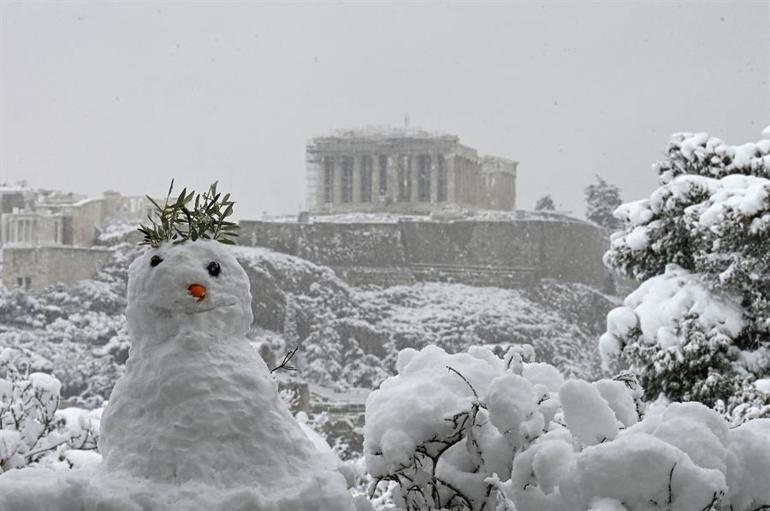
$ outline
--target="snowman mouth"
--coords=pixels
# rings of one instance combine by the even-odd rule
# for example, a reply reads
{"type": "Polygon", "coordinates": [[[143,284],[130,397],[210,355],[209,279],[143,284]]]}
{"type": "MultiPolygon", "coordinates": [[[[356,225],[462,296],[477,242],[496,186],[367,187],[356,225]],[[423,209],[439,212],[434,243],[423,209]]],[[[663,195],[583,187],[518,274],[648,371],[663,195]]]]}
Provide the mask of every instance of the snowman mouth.
{"type": "Polygon", "coordinates": [[[238,304],[234,302],[232,303],[222,304],[216,305],[212,305],[205,307],[196,308],[189,313],[197,314],[201,313],[208,312],[215,309],[232,307],[238,304]]]}

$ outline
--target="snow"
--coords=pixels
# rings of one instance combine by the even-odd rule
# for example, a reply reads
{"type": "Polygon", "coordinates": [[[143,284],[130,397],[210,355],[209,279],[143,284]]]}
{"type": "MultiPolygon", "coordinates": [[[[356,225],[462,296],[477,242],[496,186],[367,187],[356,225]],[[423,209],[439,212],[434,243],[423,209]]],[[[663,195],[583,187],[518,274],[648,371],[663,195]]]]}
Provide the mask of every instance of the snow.
{"type": "Polygon", "coordinates": [[[686,137],[681,143],[681,152],[684,157],[688,159],[692,158],[693,154],[702,151],[702,148],[709,138],[708,133],[701,132],[686,137]]]}
{"type": "Polygon", "coordinates": [[[593,498],[589,504],[588,511],[627,511],[627,508],[619,501],[615,499],[611,498],[593,498]]]}
{"type": "Polygon", "coordinates": [[[621,341],[615,335],[608,332],[601,335],[598,342],[598,346],[602,363],[602,367],[605,371],[609,371],[610,364],[619,357],[622,351],[623,345],[621,341]]]}
{"type": "Polygon", "coordinates": [[[653,214],[649,206],[650,202],[648,198],[640,200],[625,203],[616,208],[613,214],[617,218],[632,225],[637,225],[647,223],[652,219],[653,214]]]}
{"type": "Polygon", "coordinates": [[[763,392],[768,393],[770,394],[770,378],[761,378],[763,379],[759,379],[754,382],[754,386],[759,390],[763,392]]]}
{"type": "Polygon", "coordinates": [[[642,250],[646,248],[649,243],[649,238],[647,233],[647,229],[641,227],[637,227],[627,234],[625,240],[628,246],[632,250],[642,250]]]}
{"type": "Polygon", "coordinates": [[[633,394],[627,385],[619,381],[607,379],[603,379],[593,383],[601,396],[607,403],[611,409],[617,420],[621,422],[624,427],[629,427],[638,422],[639,418],[633,394]]]}
{"type": "MultiPolygon", "coordinates": [[[[187,242],[176,245],[165,244],[138,257],[129,268],[127,320],[132,344],[126,370],[114,388],[102,417],[99,448],[104,460],[93,477],[77,469],[64,478],[52,472],[27,479],[27,474],[0,476],[0,509],[52,506],[45,509],[82,509],[86,502],[102,509],[235,509],[271,510],[277,509],[342,511],[353,509],[344,478],[314,446],[278,396],[277,387],[266,366],[245,336],[252,319],[249,280],[230,249],[214,241],[187,242]],[[207,288],[206,297],[198,302],[186,290],[193,283],[207,288]],[[211,261],[218,262],[222,271],[215,277],[205,269],[211,261]],[[163,262],[153,267],[149,258],[159,255],[163,262]]],[[[52,389],[52,381],[42,376],[33,377],[41,389],[52,389]]],[[[74,463],[91,464],[81,456],[75,455],[74,463]]]]}
{"type": "Polygon", "coordinates": [[[770,419],[756,419],[732,430],[718,413],[699,403],[666,403],[663,399],[649,406],[641,418],[634,403],[635,391],[622,381],[602,380],[592,383],[576,379],[556,379],[553,366],[521,361],[520,350],[501,358],[475,348],[466,353],[450,354],[430,345],[419,351],[409,350],[400,357],[399,374],[385,381],[367,400],[365,435],[366,463],[371,476],[391,478],[408,486],[400,491],[402,506],[412,509],[440,509],[456,494],[469,501],[473,510],[505,501],[508,509],[568,511],[581,509],[603,511],[668,509],[672,511],[711,509],[753,510],[770,503],[766,474],[770,473],[770,419]]]}
{"type": "Polygon", "coordinates": [[[770,419],[757,419],[748,422],[736,428],[729,430],[729,448],[732,455],[728,460],[729,465],[728,482],[730,489],[731,503],[736,511],[759,509],[770,504],[770,485],[767,478],[770,473],[770,419]]]}
{"type": "Polygon", "coordinates": [[[544,385],[549,392],[557,392],[564,382],[564,378],[557,368],[549,364],[540,362],[533,362],[531,363],[524,363],[522,369],[522,376],[534,385],[544,385]]]}
{"type": "MultiPolygon", "coordinates": [[[[427,347],[415,354],[409,351],[410,358],[397,378],[391,378],[382,383],[379,390],[369,395],[366,403],[365,434],[365,453],[369,472],[376,477],[389,471],[408,460],[415,447],[431,438],[436,424],[442,423],[445,418],[461,412],[470,406],[474,399],[474,394],[469,386],[458,374],[447,369],[450,364],[453,369],[463,375],[477,393],[484,393],[492,378],[489,363],[482,359],[465,354],[449,355],[438,347],[427,347]],[[430,400],[403,400],[405,394],[416,396],[431,396],[430,400]],[[400,417],[400,423],[392,425],[388,419],[392,416],[400,417]]],[[[447,434],[453,427],[448,422],[442,430],[447,434]]]]}
{"type": "Polygon", "coordinates": [[[17,430],[10,430],[0,429],[0,459],[6,460],[11,458],[16,453],[22,442],[22,436],[17,430]]]}
{"type": "Polygon", "coordinates": [[[635,328],[639,327],[639,319],[634,310],[629,307],[623,306],[611,310],[607,316],[607,332],[613,335],[621,337],[626,336],[635,328]]]}
{"type": "Polygon", "coordinates": [[[534,437],[542,429],[544,421],[542,415],[537,410],[537,397],[530,382],[526,378],[513,374],[506,374],[497,377],[490,382],[489,389],[485,399],[490,421],[500,432],[512,434],[516,437],[520,436],[526,438],[534,437]]]}
{"type": "Polygon", "coordinates": [[[644,282],[624,300],[624,308],[608,317],[608,332],[628,331],[628,325],[632,324],[631,313],[636,315],[644,339],[650,344],[658,343],[661,329],[673,329],[679,321],[689,314],[696,314],[707,331],[713,330],[722,332],[733,337],[737,336],[744,327],[743,310],[739,303],[730,297],[710,290],[697,276],[674,264],[669,264],[666,268],[664,274],[651,278],[644,282]]]}
{"type": "MultiPolygon", "coordinates": [[[[383,289],[355,289],[354,300],[366,307],[368,318],[377,317],[377,322],[373,326],[382,337],[397,339],[394,351],[405,344],[401,339],[410,340],[410,344],[419,346],[429,341],[451,351],[464,349],[473,344],[496,346],[503,350],[510,344],[531,343],[541,360],[551,362],[567,374],[585,377],[599,372],[595,349],[595,337],[599,332],[588,332],[560,308],[559,299],[580,300],[567,294],[576,290],[560,288],[554,289],[555,298],[534,296],[521,290],[434,282],[427,282],[406,286],[395,286],[383,289]]],[[[609,301],[599,305],[609,308],[609,301]]]]}
{"type": "Polygon", "coordinates": [[[87,469],[92,470],[97,468],[101,463],[103,458],[99,453],[93,450],[87,450],[69,449],[64,454],[65,461],[74,469],[87,469]]]}
{"type": "Polygon", "coordinates": [[[711,167],[713,173],[716,177],[731,173],[747,173],[756,174],[758,170],[766,166],[770,161],[766,158],[770,151],[770,142],[764,129],[761,135],[766,139],[753,143],[748,143],[737,146],[726,145],[722,140],[704,133],[682,133],[674,134],[671,138],[668,151],[673,163],[661,176],[664,182],[670,179],[672,170],[679,173],[687,170],[688,165],[699,165],[711,167]]]}
{"type": "Polygon", "coordinates": [[[662,440],[647,434],[622,435],[614,441],[588,447],[577,457],[575,478],[563,489],[566,499],[572,503],[571,509],[580,509],[595,497],[610,497],[622,502],[628,509],[648,509],[651,501],[663,503],[670,502],[672,509],[687,510],[707,509],[715,493],[719,495],[726,492],[725,476],[718,471],[699,467],[692,462],[686,454],[662,440]]]}
{"type": "MultiPolygon", "coordinates": [[[[711,196],[707,204],[702,207],[699,218],[700,224],[706,227],[712,227],[724,218],[725,212],[729,210],[737,212],[746,217],[752,217],[769,208],[768,196],[770,192],[770,180],[753,176],[731,175],[718,180],[709,179],[707,183],[711,196]]],[[[690,176],[681,176],[676,180],[686,182],[690,176]]]]}
{"type": "Polygon", "coordinates": [[[559,398],[563,408],[564,416],[567,426],[584,445],[592,445],[615,439],[618,433],[615,415],[596,387],[585,381],[570,378],[559,390],[559,398]]]}
{"type": "Polygon", "coordinates": [[[117,221],[113,221],[104,226],[99,233],[98,240],[99,242],[109,244],[123,240],[129,235],[137,232],[137,228],[134,222],[117,221]]]}
{"type": "Polygon", "coordinates": [[[61,384],[57,379],[46,373],[35,372],[28,375],[33,388],[38,395],[43,396],[58,395],[60,392],[61,384]]]}
{"type": "Polygon", "coordinates": [[[738,300],[726,293],[710,289],[697,274],[692,273],[675,264],[669,264],[662,275],[655,276],[645,281],[634,291],[625,298],[623,306],[612,310],[607,317],[607,330],[599,339],[598,345],[603,367],[608,370],[618,358],[626,342],[635,338],[637,326],[641,334],[640,341],[646,346],[656,346],[662,350],[679,350],[683,340],[677,330],[685,319],[694,315],[705,332],[723,334],[735,338],[745,327],[744,311],[738,300]]]}

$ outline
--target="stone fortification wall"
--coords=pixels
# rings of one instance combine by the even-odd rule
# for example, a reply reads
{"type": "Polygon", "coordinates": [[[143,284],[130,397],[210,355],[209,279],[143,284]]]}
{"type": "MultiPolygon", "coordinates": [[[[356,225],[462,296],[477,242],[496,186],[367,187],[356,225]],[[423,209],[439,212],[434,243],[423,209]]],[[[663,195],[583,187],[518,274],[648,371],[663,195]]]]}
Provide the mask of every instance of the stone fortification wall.
{"type": "Polygon", "coordinates": [[[6,247],[3,252],[3,285],[9,289],[19,287],[37,291],[56,283],[69,283],[91,278],[112,256],[113,252],[107,249],[55,246],[42,246],[38,247],[6,247]]]}
{"type": "Polygon", "coordinates": [[[571,219],[560,220],[530,218],[518,220],[464,220],[444,221],[411,219],[387,223],[344,223],[316,221],[312,223],[286,223],[263,221],[241,221],[240,243],[261,246],[307,259],[316,263],[332,267],[341,276],[354,284],[399,284],[417,280],[453,281],[474,285],[492,285],[502,287],[526,286],[541,278],[553,278],[561,281],[585,283],[601,289],[607,285],[608,273],[600,260],[608,244],[602,230],[593,224],[571,219]]]}
{"type": "Polygon", "coordinates": [[[401,225],[397,223],[384,224],[366,223],[345,224],[325,223],[313,223],[309,224],[298,224],[298,238],[296,255],[322,265],[337,267],[400,267],[407,264],[407,257],[403,246],[401,225]]]}

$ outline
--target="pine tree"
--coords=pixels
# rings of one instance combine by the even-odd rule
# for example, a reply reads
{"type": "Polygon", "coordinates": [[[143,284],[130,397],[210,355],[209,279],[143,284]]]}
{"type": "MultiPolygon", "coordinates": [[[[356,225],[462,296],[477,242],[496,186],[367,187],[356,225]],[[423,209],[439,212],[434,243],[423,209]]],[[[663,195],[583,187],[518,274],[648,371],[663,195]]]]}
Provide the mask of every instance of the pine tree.
{"type": "Polygon", "coordinates": [[[740,421],[757,414],[769,414],[770,395],[757,391],[752,382],[770,376],[770,140],[730,147],[717,138],[702,134],[675,134],[669,143],[666,158],[656,165],[660,187],[647,199],[624,204],[616,210],[617,219],[625,221],[625,229],[612,235],[610,250],[605,255],[605,263],[626,276],[644,282],[639,289],[626,298],[625,305],[608,314],[608,330],[599,342],[605,365],[614,360],[629,365],[639,376],[650,399],[661,393],[674,400],[694,399],[718,407],[723,405],[740,421]]]}
{"type": "Polygon", "coordinates": [[[553,199],[550,194],[548,194],[538,199],[535,205],[535,211],[555,211],[556,208],[553,199]]]}
{"type": "Polygon", "coordinates": [[[617,207],[621,205],[620,190],[617,186],[608,183],[600,176],[596,175],[597,183],[592,184],[585,188],[584,192],[587,206],[586,215],[587,219],[603,227],[609,231],[614,231],[621,227],[621,222],[612,215],[617,207]]]}

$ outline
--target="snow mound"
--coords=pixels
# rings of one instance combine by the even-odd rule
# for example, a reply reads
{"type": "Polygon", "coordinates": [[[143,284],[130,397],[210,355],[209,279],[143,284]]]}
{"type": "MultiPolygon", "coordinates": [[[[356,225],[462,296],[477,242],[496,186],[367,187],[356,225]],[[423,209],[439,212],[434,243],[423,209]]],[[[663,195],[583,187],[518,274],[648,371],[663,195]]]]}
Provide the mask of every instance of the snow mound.
{"type": "Polygon", "coordinates": [[[699,403],[655,403],[641,418],[634,403],[638,388],[624,381],[604,380],[593,383],[575,379],[563,380],[554,367],[525,361],[525,350],[515,350],[500,358],[481,348],[451,355],[431,345],[418,352],[410,349],[399,358],[399,374],[386,380],[367,400],[365,435],[366,463],[372,476],[399,482],[400,491],[393,491],[394,500],[405,509],[439,509],[460,501],[469,509],[584,510],[613,511],[729,509],[747,511],[770,505],[766,475],[770,466],[770,419],[756,419],[732,430],[718,413],[699,403]]]}

